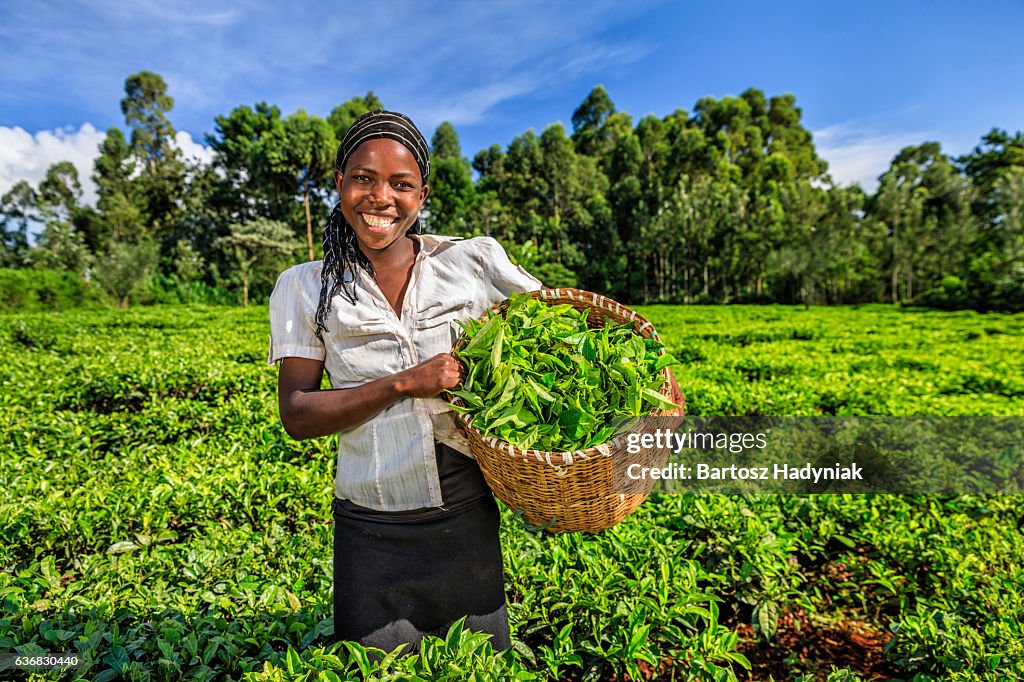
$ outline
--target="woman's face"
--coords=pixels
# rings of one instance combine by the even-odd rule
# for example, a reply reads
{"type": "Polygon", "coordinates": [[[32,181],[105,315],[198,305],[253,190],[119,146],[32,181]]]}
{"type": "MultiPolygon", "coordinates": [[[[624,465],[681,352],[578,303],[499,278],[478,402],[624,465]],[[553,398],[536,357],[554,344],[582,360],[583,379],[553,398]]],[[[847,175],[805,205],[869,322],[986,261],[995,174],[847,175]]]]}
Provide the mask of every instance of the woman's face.
{"type": "Polygon", "coordinates": [[[353,230],[363,251],[383,251],[404,235],[414,223],[430,189],[422,183],[422,177],[412,153],[399,142],[387,138],[370,140],[360,145],[348,158],[344,172],[335,171],[335,179],[340,198],[342,214],[353,230]]]}

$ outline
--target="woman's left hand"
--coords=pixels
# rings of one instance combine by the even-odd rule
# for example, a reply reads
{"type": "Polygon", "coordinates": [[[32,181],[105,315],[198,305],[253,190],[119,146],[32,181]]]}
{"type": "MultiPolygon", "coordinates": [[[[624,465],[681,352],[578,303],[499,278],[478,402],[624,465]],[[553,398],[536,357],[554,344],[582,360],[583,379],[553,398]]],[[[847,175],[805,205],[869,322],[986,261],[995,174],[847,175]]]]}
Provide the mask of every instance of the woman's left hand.
{"type": "Polygon", "coordinates": [[[680,406],[675,412],[673,416],[684,416],[685,412],[685,397],[683,394],[671,369],[667,369],[670,386],[672,390],[672,401],[680,406]]]}

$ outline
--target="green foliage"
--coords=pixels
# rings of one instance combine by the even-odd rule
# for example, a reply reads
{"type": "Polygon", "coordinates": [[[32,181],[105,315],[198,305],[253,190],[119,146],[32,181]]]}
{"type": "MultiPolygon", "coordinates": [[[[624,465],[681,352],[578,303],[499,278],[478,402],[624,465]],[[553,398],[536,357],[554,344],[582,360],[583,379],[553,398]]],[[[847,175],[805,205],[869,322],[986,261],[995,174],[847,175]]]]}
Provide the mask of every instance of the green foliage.
{"type": "Polygon", "coordinates": [[[248,306],[249,281],[258,267],[265,272],[269,263],[272,267],[274,257],[290,253],[295,247],[292,231],[284,223],[262,219],[257,219],[244,223],[231,225],[229,235],[219,238],[215,244],[230,254],[230,259],[236,267],[243,283],[243,306],[248,306]]]}
{"type": "Polygon", "coordinates": [[[329,115],[327,120],[333,129],[338,141],[342,140],[350,127],[360,116],[366,113],[384,108],[383,104],[371,90],[363,97],[354,97],[334,108],[329,115]]]}
{"type": "MultiPolygon", "coordinates": [[[[701,98],[691,109],[639,119],[617,110],[608,92],[598,84],[572,113],[572,136],[559,124],[517,135],[504,148],[498,143],[474,155],[475,183],[451,123],[441,123],[433,137],[431,192],[422,218],[427,230],[443,234],[491,236],[512,244],[532,244],[538,256],[529,269],[547,284],[599,291],[625,303],[783,303],[820,304],[890,302],[960,309],[1024,311],[1024,134],[992,129],[972,152],[953,160],[933,141],[903,148],[893,159],[874,194],[833,183],[792,93],[769,95],[752,87],[735,96],[701,98]],[[962,288],[944,286],[948,277],[959,278],[962,288]]],[[[206,137],[215,158],[209,167],[181,160],[170,115],[174,103],[160,74],[143,71],[127,77],[122,109],[129,134],[110,128],[94,168],[99,197],[96,209],[79,205],[78,178],[67,162],[55,164],[37,188],[23,182],[9,190],[0,205],[1,266],[65,268],[83,274],[116,243],[152,240],[159,247],[158,275],[180,280],[175,254],[183,241],[202,259],[193,281],[200,287],[225,286],[235,263],[218,245],[233,225],[264,218],[306,228],[306,259],[317,258],[316,226],[324,224],[335,191],[332,176],[336,144],[359,115],[383,106],[372,91],[341,103],[325,119],[299,111],[284,117],[278,107],[262,102],[214,118],[214,133],[206,137]],[[44,228],[39,248],[29,248],[29,230],[35,224],[44,228]]]]}
{"type": "Polygon", "coordinates": [[[0,250],[0,267],[22,267],[28,263],[27,254],[29,247],[29,225],[39,220],[37,212],[38,199],[35,189],[26,180],[20,180],[0,198],[0,250]]]}
{"type": "Polygon", "coordinates": [[[131,139],[132,146],[141,158],[149,160],[168,160],[174,156],[170,146],[176,132],[167,117],[167,113],[173,108],[174,100],[167,93],[166,83],[160,75],[149,71],[142,71],[128,77],[125,82],[125,96],[121,101],[121,109],[132,132],[131,139]]]}
{"type": "Polygon", "coordinates": [[[527,669],[511,651],[496,653],[488,640],[490,635],[464,630],[464,619],[460,619],[450,627],[444,638],[430,636],[425,638],[418,652],[411,656],[399,656],[400,648],[391,653],[350,642],[333,645],[327,651],[320,647],[300,653],[289,648],[277,663],[266,662],[260,672],[246,674],[244,679],[250,682],[275,682],[289,680],[306,680],[315,674],[317,679],[337,681],[387,680],[417,682],[473,682],[540,681],[543,677],[527,669]]]}
{"type": "MultiPolygon", "coordinates": [[[[126,196],[146,218],[149,230],[148,236],[159,242],[165,240],[170,242],[177,238],[175,228],[180,216],[181,204],[187,188],[187,168],[181,157],[181,152],[174,144],[176,132],[168,117],[175,101],[167,92],[166,83],[158,73],[142,71],[128,77],[125,82],[125,96],[121,101],[121,108],[130,131],[130,150],[140,172],[131,182],[130,196],[126,196]]],[[[124,160],[119,147],[112,160],[116,162],[124,160]]],[[[114,172],[114,177],[125,178],[123,168],[114,172]]],[[[135,217],[129,213],[123,218],[129,220],[135,217]]],[[[141,235],[130,240],[134,242],[141,241],[141,235]]]]}
{"type": "Polygon", "coordinates": [[[1024,320],[1018,315],[963,312],[913,311],[879,305],[859,308],[804,308],[781,306],[746,307],[668,306],[637,307],[636,311],[654,323],[669,352],[681,363],[672,369],[687,399],[687,414],[695,415],[1015,415],[1024,387],[1015,377],[1024,376],[1024,320]]]}
{"type": "Polygon", "coordinates": [[[323,198],[324,192],[333,186],[331,179],[338,143],[333,130],[326,120],[308,114],[301,109],[285,119],[282,125],[261,139],[262,150],[266,155],[270,170],[285,192],[301,198],[305,210],[307,243],[309,260],[314,260],[314,247],[312,231],[312,214],[311,201],[323,198]]]}
{"type": "MultiPolygon", "coordinates": [[[[455,627],[409,658],[390,658],[350,643],[332,644],[330,499],[337,447],[333,439],[297,442],[285,435],[275,411],[276,372],[266,366],[267,311],[195,306],[0,314],[0,440],[0,605],[0,647],[5,651],[63,651],[81,654],[80,679],[473,679],[747,679],[775,670],[776,679],[1013,679],[1024,674],[1022,501],[1015,496],[677,495],[650,499],[618,526],[601,534],[539,535],[525,531],[508,510],[502,510],[501,538],[514,649],[496,654],[484,636],[455,627]],[[798,647],[767,661],[763,643],[818,638],[853,623],[881,634],[890,668],[883,674],[834,669],[834,662],[803,658],[798,647]],[[789,629],[797,612],[810,624],[801,633],[789,629]]],[[[638,311],[653,322],[679,363],[673,366],[692,414],[790,414],[1017,415],[1024,409],[1024,324],[1019,316],[871,308],[713,307],[652,306],[638,311]]]]}
{"type": "Polygon", "coordinates": [[[594,156],[601,156],[607,149],[609,142],[605,129],[606,124],[610,116],[616,111],[613,103],[602,85],[596,85],[572,115],[573,132],[572,137],[578,153],[594,156]]]}
{"type": "Polygon", "coordinates": [[[471,236],[484,233],[480,225],[475,225],[473,207],[475,196],[469,161],[463,157],[457,132],[449,122],[441,122],[431,140],[431,170],[429,180],[430,191],[427,207],[429,216],[428,230],[433,233],[471,236]]]}
{"type": "Polygon", "coordinates": [[[110,246],[109,250],[97,261],[95,279],[123,309],[128,306],[130,296],[147,278],[156,264],[158,255],[156,246],[150,241],[144,240],[137,243],[118,242],[110,246]]]}
{"type": "Polygon", "coordinates": [[[2,268],[0,272],[0,301],[4,308],[26,310],[62,310],[85,305],[103,304],[103,297],[82,278],[76,274],[62,270],[28,269],[2,268]]]}
{"type": "Polygon", "coordinates": [[[577,288],[578,280],[576,273],[564,265],[555,261],[551,255],[551,248],[546,246],[539,250],[533,242],[527,242],[520,244],[506,242],[501,244],[512,262],[524,268],[549,288],[577,288]]]}
{"type": "Polygon", "coordinates": [[[465,343],[455,354],[467,367],[467,376],[459,390],[451,391],[465,402],[457,410],[473,415],[473,425],[482,432],[524,449],[574,452],[607,442],[628,419],[647,415],[653,409],[673,409],[678,407],[658,392],[664,380],[659,371],[676,360],[661,353],[662,343],[635,334],[632,323],[617,325],[607,319],[602,327],[588,325],[588,311],[578,311],[568,304],[549,305],[527,294],[513,295],[504,314],[488,314],[486,321],[469,320],[464,326],[465,343]]]}

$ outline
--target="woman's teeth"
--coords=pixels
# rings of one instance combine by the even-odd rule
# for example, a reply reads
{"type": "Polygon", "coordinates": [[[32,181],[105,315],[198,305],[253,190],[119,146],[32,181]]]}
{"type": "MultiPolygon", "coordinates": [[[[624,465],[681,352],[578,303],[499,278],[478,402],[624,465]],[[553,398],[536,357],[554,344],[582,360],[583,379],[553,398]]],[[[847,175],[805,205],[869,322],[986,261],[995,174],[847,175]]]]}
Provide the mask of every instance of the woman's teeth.
{"type": "Polygon", "coordinates": [[[375,216],[367,214],[362,214],[364,221],[371,227],[378,228],[382,228],[390,226],[394,222],[394,218],[375,216]]]}

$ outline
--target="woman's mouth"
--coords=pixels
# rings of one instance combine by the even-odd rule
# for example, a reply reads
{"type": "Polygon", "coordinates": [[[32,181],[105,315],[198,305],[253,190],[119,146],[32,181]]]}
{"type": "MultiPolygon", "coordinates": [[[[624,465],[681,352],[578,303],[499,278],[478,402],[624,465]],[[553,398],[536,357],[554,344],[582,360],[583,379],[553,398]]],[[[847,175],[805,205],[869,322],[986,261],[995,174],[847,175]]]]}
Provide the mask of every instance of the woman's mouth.
{"type": "Polygon", "coordinates": [[[361,216],[368,226],[372,228],[381,229],[389,227],[398,220],[398,217],[383,216],[379,216],[363,213],[361,216]]]}

